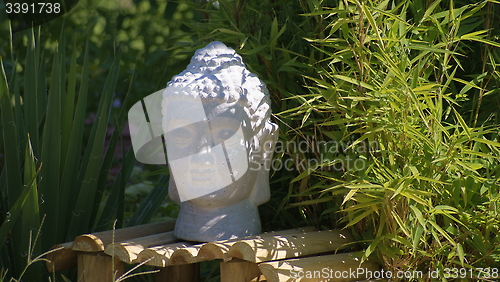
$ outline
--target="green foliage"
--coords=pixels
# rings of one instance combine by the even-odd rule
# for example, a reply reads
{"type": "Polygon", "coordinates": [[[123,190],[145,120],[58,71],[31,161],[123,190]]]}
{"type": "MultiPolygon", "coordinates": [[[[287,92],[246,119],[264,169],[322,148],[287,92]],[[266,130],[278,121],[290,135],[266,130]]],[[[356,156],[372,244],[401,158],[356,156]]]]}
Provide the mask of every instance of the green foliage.
{"type": "Polygon", "coordinates": [[[131,1],[109,2],[82,0],[70,13],[33,30],[11,34],[4,13],[0,13],[0,30],[3,38],[12,38],[0,42],[3,75],[0,80],[1,127],[3,135],[0,144],[0,209],[1,215],[0,242],[8,242],[0,248],[2,267],[1,276],[32,281],[42,281],[41,274],[46,271],[38,256],[55,244],[71,241],[77,235],[92,231],[108,230],[117,219],[116,227],[140,224],[176,215],[178,208],[165,200],[168,176],[162,176],[158,182],[150,181],[158,176],[149,176],[147,181],[154,187],[148,195],[134,197],[126,187],[144,181],[144,176],[130,177],[137,164],[128,139],[122,135],[128,109],[133,102],[164,87],[171,76],[185,68],[187,57],[176,43],[180,40],[188,41],[182,21],[194,15],[185,5],[170,1],[131,1]],[[29,238],[39,230],[41,234],[35,244],[29,238]]]}
{"type": "MultiPolygon", "coordinates": [[[[39,38],[40,33],[30,29],[26,34],[29,40],[24,71],[24,87],[20,87],[19,73],[11,73],[9,88],[2,61],[2,79],[1,102],[3,137],[2,148],[5,158],[1,176],[2,206],[3,221],[0,240],[4,242],[9,236],[9,243],[2,248],[2,258],[11,257],[2,263],[3,267],[8,268],[13,277],[20,277],[21,271],[31,264],[31,254],[38,255],[55,244],[68,241],[79,234],[91,231],[96,217],[95,210],[99,205],[107,174],[111,166],[111,161],[106,161],[114,155],[116,142],[104,147],[111,110],[111,101],[118,74],[119,54],[113,64],[100,100],[99,110],[91,129],[90,137],[84,141],[89,65],[87,48],[81,75],[80,90],[76,93],[76,51],[71,56],[69,70],[66,69],[65,34],[61,33],[60,44],[53,54],[49,84],[45,79],[45,56],[35,38],[39,38]],[[31,235],[41,229],[40,243],[31,245],[31,235]],[[28,252],[28,256],[21,256],[22,252],[28,252]],[[45,223],[40,225],[43,216],[45,223]]],[[[41,263],[29,268],[24,274],[25,281],[40,281],[41,263]]],[[[125,109],[117,118],[116,128],[122,128],[125,109]]]]}
{"type": "Polygon", "coordinates": [[[220,8],[216,10],[210,2],[200,11],[205,20],[191,26],[199,32],[201,46],[211,39],[223,41],[237,50],[250,68],[264,78],[270,89],[276,121],[280,123],[280,140],[285,144],[276,157],[284,166],[273,174],[271,202],[263,208],[264,214],[276,214],[270,225],[275,229],[281,225],[296,225],[299,213],[305,223],[352,229],[366,257],[375,255],[386,269],[395,272],[399,270],[438,270],[443,278],[445,268],[470,268],[474,277],[484,276],[477,268],[500,266],[500,225],[498,205],[499,195],[500,148],[498,119],[499,51],[497,6],[492,0],[470,3],[455,1],[347,1],[220,1],[220,8]],[[302,147],[286,147],[292,141],[307,144],[302,147]]]}
{"type": "MultiPolygon", "coordinates": [[[[272,167],[272,200],[260,207],[265,230],[277,230],[305,224],[326,228],[341,227],[350,229],[359,241],[357,249],[379,260],[386,270],[439,270],[444,278],[444,268],[465,267],[478,276],[480,267],[498,267],[500,260],[498,190],[500,165],[499,120],[499,7],[496,1],[437,0],[433,1],[282,0],[170,1],[82,1],[69,15],[46,24],[39,30],[16,33],[10,41],[1,40],[2,72],[0,79],[0,107],[2,138],[0,142],[0,205],[3,223],[0,227],[0,240],[9,242],[0,251],[2,266],[0,281],[10,276],[37,282],[43,270],[38,256],[54,244],[72,240],[76,235],[93,230],[109,229],[116,218],[119,225],[133,225],[176,215],[177,207],[163,200],[167,193],[168,175],[163,175],[156,183],[150,180],[155,174],[143,174],[156,168],[136,167],[133,152],[127,149],[121,134],[129,104],[164,87],[171,76],[183,70],[194,50],[202,47],[212,40],[219,40],[241,53],[248,67],[267,83],[273,103],[274,121],[280,125],[280,143],[272,167]],[[122,169],[116,174],[108,174],[118,164],[122,169]],[[120,145],[123,160],[119,159],[116,149],[120,145]]],[[[2,24],[0,31],[8,37],[8,26],[2,24]]]]}
{"type": "MultiPolygon", "coordinates": [[[[89,85],[90,93],[99,93],[98,85],[103,85],[105,76],[101,75],[109,70],[111,59],[115,54],[119,46],[121,51],[120,67],[127,76],[134,74],[135,78],[132,82],[131,91],[128,91],[129,83],[118,83],[115,93],[115,98],[125,99],[126,94],[130,95],[129,99],[134,102],[154,92],[163,88],[172,76],[182,71],[188,63],[190,57],[185,53],[180,42],[190,40],[183,22],[193,17],[193,13],[185,4],[181,4],[176,1],[154,0],[107,1],[81,0],[79,4],[66,19],[66,32],[75,34],[75,42],[84,42],[89,36],[90,72],[91,76],[95,77],[95,86],[89,85]]],[[[59,30],[62,26],[62,21],[49,26],[50,30],[59,30]]],[[[95,110],[94,105],[89,105],[95,110]]]]}

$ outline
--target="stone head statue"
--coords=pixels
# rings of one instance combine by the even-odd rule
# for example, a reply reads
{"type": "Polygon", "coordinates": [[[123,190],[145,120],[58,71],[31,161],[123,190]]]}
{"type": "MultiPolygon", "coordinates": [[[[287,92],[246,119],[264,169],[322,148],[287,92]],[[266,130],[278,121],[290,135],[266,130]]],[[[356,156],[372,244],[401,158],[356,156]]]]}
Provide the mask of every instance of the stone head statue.
{"type": "Polygon", "coordinates": [[[133,106],[138,113],[143,109],[148,109],[149,121],[143,118],[142,125],[130,126],[132,136],[142,135],[132,128],[147,128],[142,131],[150,134],[151,138],[143,138],[133,144],[138,160],[145,160],[149,163],[166,163],[165,157],[161,155],[165,149],[171,176],[169,186],[169,196],[181,206],[174,233],[179,238],[194,241],[209,241],[239,237],[260,233],[261,227],[257,206],[269,200],[269,165],[277,138],[277,125],[270,121],[270,99],[266,86],[257,76],[246,69],[241,57],[233,49],[226,47],[223,43],[215,41],[195,53],[185,71],[173,77],[161,95],[157,92],[145,98],[143,106],[138,104],[133,106]],[[136,149],[136,145],[148,148],[143,150],[136,149]]]}
{"type": "Polygon", "coordinates": [[[277,136],[277,125],[270,122],[270,100],[266,86],[258,77],[247,70],[240,56],[232,49],[219,42],[213,42],[196,52],[186,70],[172,79],[163,93],[162,108],[162,123],[171,177],[168,195],[182,206],[180,211],[175,231],[176,236],[183,239],[197,241],[207,241],[244,236],[260,233],[260,222],[257,206],[270,199],[268,168],[263,164],[271,159],[277,136]]]}

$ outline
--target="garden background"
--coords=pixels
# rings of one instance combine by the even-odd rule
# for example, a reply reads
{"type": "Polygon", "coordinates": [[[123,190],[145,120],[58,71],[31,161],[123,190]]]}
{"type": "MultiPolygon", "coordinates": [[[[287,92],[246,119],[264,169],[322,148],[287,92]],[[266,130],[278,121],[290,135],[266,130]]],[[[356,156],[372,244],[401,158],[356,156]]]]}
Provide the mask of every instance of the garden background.
{"type": "MultiPolygon", "coordinates": [[[[274,164],[285,164],[271,167],[271,200],[259,208],[264,230],[276,230],[308,225],[324,228],[347,228],[359,242],[351,248],[377,261],[387,270],[439,270],[442,278],[446,268],[468,268],[476,277],[488,275],[479,268],[489,268],[491,280],[500,266],[499,174],[500,170],[499,116],[500,104],[500,2],[491,0],[403,0],[397,1],[343,0],[239,0],[213,1],[119,0],[109,1],[81,0],[68,14],[33,28],[22,30],[11,29],[3,3],[0,7],[0,126],[2,134],[0,141],[0,256],[1,264],[0,281],[75,281],[74,272],[49,274],[39,256],[55,244],[70,241],[79,234],[175,218],[179,208],[167,198],[168,172],[165,167],[143,165],[135,161],[127,131],[127,113],[130,106],[141,98],[165,87],[172,76],[183,71],[195,50],[214,40],[220,40],[241,54],[248,68],[266,82],[272,98],[273,121],[279,124],[281,144],[306,144],[300,148],[286,147],[276,151],[274,164]]],[[[205,281],[217,281],[217,268],[208,264],[201,267],[205,281]]],[[[148,281],[146,276],[136,276],[126,281],[148,281]]]]}

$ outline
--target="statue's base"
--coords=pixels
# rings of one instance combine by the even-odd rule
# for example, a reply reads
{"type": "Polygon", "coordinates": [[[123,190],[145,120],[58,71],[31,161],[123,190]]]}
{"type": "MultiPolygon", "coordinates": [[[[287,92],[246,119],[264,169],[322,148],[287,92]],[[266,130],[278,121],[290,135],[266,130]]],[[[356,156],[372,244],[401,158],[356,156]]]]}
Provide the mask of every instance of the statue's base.
{"type": "Polygon", "coordinates": [[[261,234],[261,224],[257,207],[248,200],[244,200],[237,204],[220,208],[206,209],[193,205],[188,202],[182,202],[181,208],[174,231],[174,235],[178,238],[190,241],[205,242],[232,239],[261,234]]]}

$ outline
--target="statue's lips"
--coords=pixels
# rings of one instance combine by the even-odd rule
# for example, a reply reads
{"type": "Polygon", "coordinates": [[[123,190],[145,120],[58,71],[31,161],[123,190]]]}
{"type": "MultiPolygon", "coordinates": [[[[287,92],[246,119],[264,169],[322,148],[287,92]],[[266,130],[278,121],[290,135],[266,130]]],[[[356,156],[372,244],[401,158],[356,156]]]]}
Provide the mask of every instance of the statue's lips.
{"type": "Polygon", "coordinates": [[[204,170],[196,169],[192,169],[190,172],[191,178],[193,183],[196,184],[208,184],[212,182],[216,176],[216,172],[215,169],[202,169],[204,170]]]}

